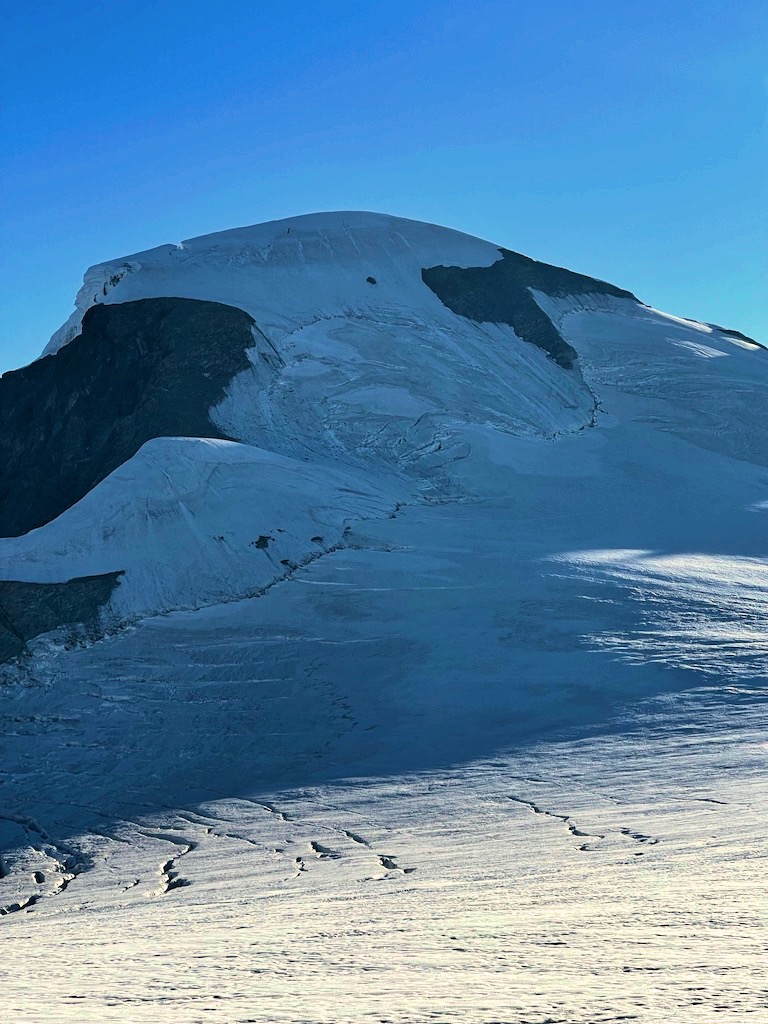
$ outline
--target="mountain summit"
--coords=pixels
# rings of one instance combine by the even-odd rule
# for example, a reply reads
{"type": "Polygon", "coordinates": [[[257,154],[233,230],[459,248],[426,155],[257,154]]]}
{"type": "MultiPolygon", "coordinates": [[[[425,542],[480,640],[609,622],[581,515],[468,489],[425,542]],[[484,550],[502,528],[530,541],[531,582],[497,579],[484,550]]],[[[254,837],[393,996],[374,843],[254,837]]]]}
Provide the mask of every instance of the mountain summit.
{"type": "Polygon", "coordinates": [[[508,1020],[512,1004],[529,1020],[710,1019],[712,1006],[757,1012],[765,932],[754,912],[763,883],[757,851],[764,842],[764,782],[756,752],[766,731],[768,438],[768,358],[744,335],[654,311],[625,290],[447,229],[376,214],[338,213],[296,218],[163,246],[89,269],[73,315],[34,364],[0,378],[0,786],[0,919],[18,940],[4,945],[6,1017],[33,1022],[83,1019],[82,993],[105,1021],[203,1019],[337,1021],[508,1020]],[[29,984],[30,949],[46,963],[29,984]],[[646,969],[664,972],[661,987],[649,991],[646,969]]]}
{"type": "MultiPolygon", "coordinates": [[[[509,481],[494,463],[514,439],[556,439],[595,426],[602,382],[608,378],[633,392],[653,387],[657,400],[674,387],[680,431],[701,432],[702,424],[684,422],[688,395],[715,371],[765,372],[761,350],[740,335],[662,315],[613,285],[534,260],[456,231],[379,214],[347,212],[310,215],[204,236],[98,265],[87,271],[74,313],[34,364],[3,376],[0,386],[0,536],[0,569],[16,586],[36,584],[46,613],[27,612],[23,624],[7,608],[9,652],[61,621],[98,617],[116,621],[175,608],[196,607],[252,593],[341,542],[347,522],[384,515],[404,502],[454,500],[503,494],[509,481]],[[79,595],[70,609],[64,590],[79,595]]],[[[697,406],[703,422],[722,413],[724,398],[714,393],[697,406]]],[[[714,428],[706,445],[728,443],[714,428]]]]}

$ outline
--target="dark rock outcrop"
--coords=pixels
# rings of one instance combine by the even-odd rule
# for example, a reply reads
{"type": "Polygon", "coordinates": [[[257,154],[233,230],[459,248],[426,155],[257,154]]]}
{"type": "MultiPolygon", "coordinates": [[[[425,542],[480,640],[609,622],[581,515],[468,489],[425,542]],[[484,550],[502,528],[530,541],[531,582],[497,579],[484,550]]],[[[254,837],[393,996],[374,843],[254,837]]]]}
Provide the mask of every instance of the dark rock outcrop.
{"type": "Polygon", "coordinates": [[[557,363],[568,370],[573,366],[578,354],[563,338],[550,319],[537,304],[530,291],[534,289],[555,297],[570,295],[603,294],[637,301],[632,293],[596,279],[543,263],[505,249],[499,249],[503,257],[489,267],[465,268],[438,266],[422,270],[422,279],[452,312],[477,322],[504,323],[512,327],[518,337],[541,348],[557,363]]]}
{"type": "Polygon", "coordinates": [[[114,572],[101,575],[76,578],[62,583],[34,583],[14,581],[0,581],[0,664],[22,653],[28,640],[63,625],[95,623],[98,619],[99,610],[109,599],[122,573],[114,572]]]}
{"type": "Polygon", "coordinates": [[[81,334],[55,354],[0,377],[0,536],[16,536],[45,524],[74,504],[150,439],[161,436],[224,436],[209,418],[208,411],[222,396],[227,383],[250,364],[244,350],[254,345],[253,319],[242,310],[215,302],[176,298],[153,298],[112,305],[96,305],[85,313],[81,334]]]}

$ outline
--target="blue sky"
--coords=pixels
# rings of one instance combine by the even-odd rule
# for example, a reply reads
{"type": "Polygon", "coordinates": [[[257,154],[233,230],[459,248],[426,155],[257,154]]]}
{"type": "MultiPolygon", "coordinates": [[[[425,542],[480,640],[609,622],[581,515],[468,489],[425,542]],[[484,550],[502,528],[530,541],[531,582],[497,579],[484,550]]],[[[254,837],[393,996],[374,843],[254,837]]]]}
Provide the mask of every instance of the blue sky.
{"type": "Polygon", "coordinates": [[[4,19],[0,123],[3,145],[0,274],[0,371],[31,361],[69,313],[84,270],[94,263],[215,230],[323,209],[373,209],[457,227],[541,259],[610,280],[669,312],[734,326],[768,343],[768,230],[768,9],[763,0],[629,3],[497,0],[424,2],[206,3],[170,0],[108,4],[11,1],[4,19]]]}

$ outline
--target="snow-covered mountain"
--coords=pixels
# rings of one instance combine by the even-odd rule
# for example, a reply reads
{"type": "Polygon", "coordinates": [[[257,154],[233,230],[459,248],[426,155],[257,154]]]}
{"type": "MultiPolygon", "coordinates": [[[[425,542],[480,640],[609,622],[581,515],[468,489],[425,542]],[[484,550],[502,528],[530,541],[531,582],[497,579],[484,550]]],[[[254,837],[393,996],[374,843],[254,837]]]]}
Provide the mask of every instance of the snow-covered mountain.
{"type": "MultiPolygon", "coordinates": [[[[598,904],[629,892],[614,922],[645,913],[649,870],[681,913],[680,880],[693,870],[708,880],[761,836],[753,736],[764,720],[761,690],[768,668],[765,520],[768,498],[768,352],[738,332],[661,313],[619,288],[450,230],[377,213],[316,214],[209,235],[101,264],[88,270],[73,314],[34,364],[0,378],[0,661],[4,662],[0,902],[21,951],[72,927],[106,971],[106,936],[118,921],[152,929],[162,903],[179,929],[203,913],[220,938],[259,901],[270,918],[262,994],[270,1010],[232,984],[227,1019],[286,1020],[422,1020],[462,1001],[445,981],[433,1007],[422,996],[436,981],[425,960],[415,984],[364,985],[347,1017],[314,981],[312,961],[288,957],[290,981],[278,992],[269,981],[298,933],[326,921],[332,958],[369,960],[383,942],[400,966],[412,962],[397,937],[440,921],[432,967],[442,964],[455,931],[476,969],[501,955],[504,905],[517,900],[532,945],[565,942],[564,964],[576,973],[596,940],[606,948],[603,974],[566,1010],[554,975],[526,998],[529,1015],[590,1022],[639,1007],[666,1021],[701,1021],[698,996],[663,995],[645,1006],[646,989],[628,984],[622,933],[598,904]],[[574,911],[592,924],[577,935],[535,895],[557,883],[582,892],[574,911]],[[345,933],[348,907],[370,906],[371,885],[391,909],[345,933]],[[732,774],[721,779],[711,737],[728,748],[732,774]],[[735,821],[729,809],[739,788],[752,794],[735,821]],[[494,929],[470,920],[479,898],[494,929]],[[299,995],[313,989],[311,1009],[291,1010],[299,995]],[[539,865],[542,843],[551,856],[551,873],[539,865]]],[[[93,1020],[178,1020],[178,997],[161,998],[149,967],[135,1005],[90,995],[93,1020]]],[[[48,1005],[38,1013],[12,969],[16,1019],[86,1020],[51,981],[48,1005]]],[[[463,1021],[509,1019],[504,996],[491,976],[460,1013],[463,1021]]],[[[746,954],[722,981],[705,980],[723,1005],[749,1004],[746,954]]],[[[680,956],[697,960],[689,939],[718,896],[685,904],[692,928],[680,937],[680,956]]],[[[729,910],[749,916],[753,878],[744,867],[745,884],[729,910]]],[[[209,980],[192,982],[203,1015],[216,994],[209,980]]],[[[710,952],[725,936],[704,927],[701,940],[710,952]]]]}
{"type": "MultiPolygon", "coordinates": [[[[3,480],[0,533],[24,538],[0,543],[0,572],[5,579],[48,584],[111,573],[122,574],[103,614],[118,620],[176,608],[202,606],[252,593],[341,540],[346,521],[384,515],[403,502],[507,493],[509,482],[493,465],[495,451],[512,438],[551,439],[594,426],[598,399],[592,377],[619,373],[628,389],[650,387],[662,395],[670,364],[681,351],[697,373],[678,373],[676,415],[701,396],[698,420],[722,415],[722,395],[710,396],[702,355],[726,355],[742,374],[763,358],[758,346],[707,326],[672,320],[645,307],[625,290],[536,262],[454,231],[381,215],[348,213],[310,216],[212,235],[100,265],[88,271],[74,314],[32,366],[2,378],[3,480]],[[595,339],[575,350],[562,325],[577,315],[622,337],[590,361],[595,339]]],[[[763,449],[765,438],[750,427],[754,448],[763,449]]]]}

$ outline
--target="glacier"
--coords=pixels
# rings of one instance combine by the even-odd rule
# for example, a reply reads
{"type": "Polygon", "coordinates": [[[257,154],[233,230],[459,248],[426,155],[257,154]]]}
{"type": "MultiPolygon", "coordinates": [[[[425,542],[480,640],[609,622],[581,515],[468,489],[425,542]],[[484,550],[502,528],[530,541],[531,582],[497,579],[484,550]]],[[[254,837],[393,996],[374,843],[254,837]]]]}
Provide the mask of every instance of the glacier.
{"type": "Polygon", "coordinates": [[[7,530],[0,542],[0,624],[20,647],[1,666],[0,925],[5,934],[0,1005],[13,1020],[341,1022],[702,1022],[764,1012],[763,962],[768,911],[763,893],[768,582],[766,563],[768,356],[761,345],[734,332],[659,312],[620,288],[536,262],[451,230],[376,213],[313,214],[159,247],[89,269],[74,312],[37,362],[0,380],[0,418],[7,455],[7,530]],[[49,460],[66,438],[61,466],[49,460]]]}

